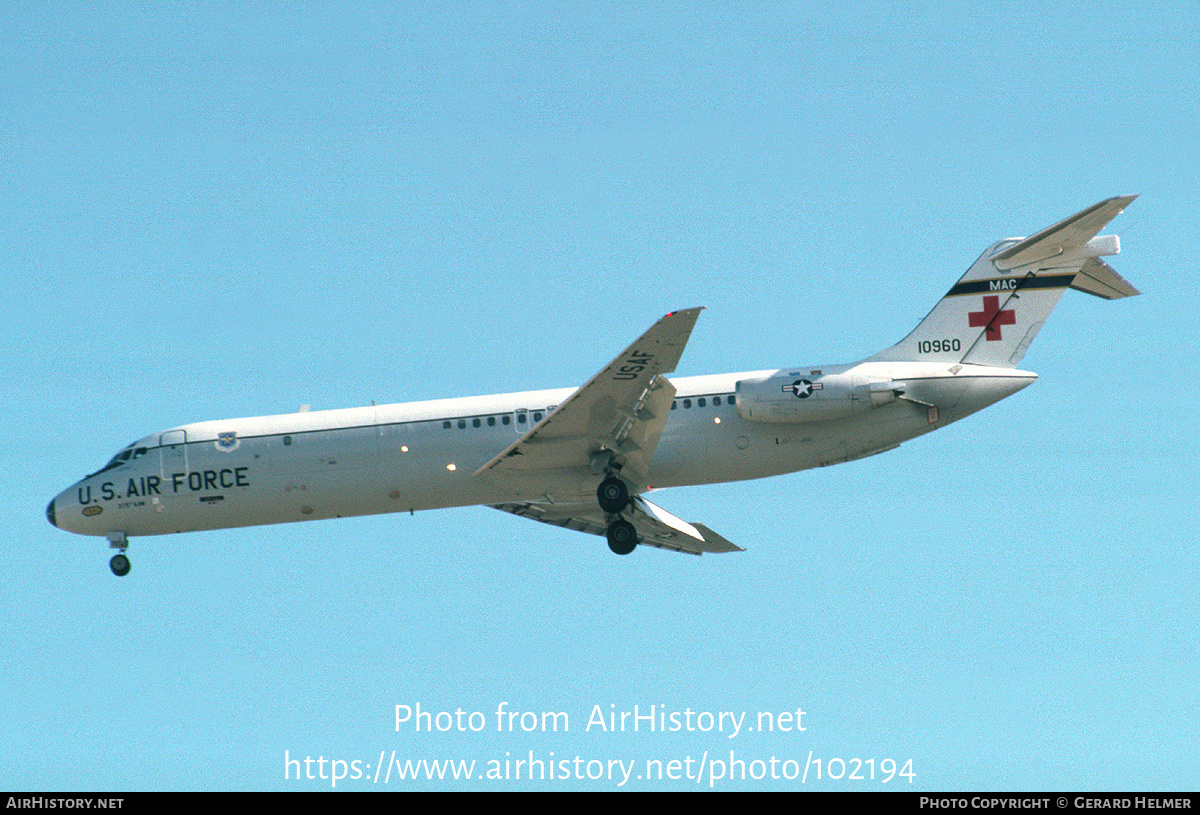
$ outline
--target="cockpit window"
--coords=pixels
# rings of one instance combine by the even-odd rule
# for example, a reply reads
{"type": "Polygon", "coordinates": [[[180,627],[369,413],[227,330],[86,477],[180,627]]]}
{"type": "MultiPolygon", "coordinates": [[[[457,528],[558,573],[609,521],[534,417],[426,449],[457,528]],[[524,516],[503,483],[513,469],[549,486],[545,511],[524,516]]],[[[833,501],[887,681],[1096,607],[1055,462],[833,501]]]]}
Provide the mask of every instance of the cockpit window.
{"type": "Polygon", "coordinates": [[[135,441],[119,452],[102,468],[91,475],[95,475],[137,459],[147,454],[149,448],[143,447],[134,447],[138,443],[135,441]]]}

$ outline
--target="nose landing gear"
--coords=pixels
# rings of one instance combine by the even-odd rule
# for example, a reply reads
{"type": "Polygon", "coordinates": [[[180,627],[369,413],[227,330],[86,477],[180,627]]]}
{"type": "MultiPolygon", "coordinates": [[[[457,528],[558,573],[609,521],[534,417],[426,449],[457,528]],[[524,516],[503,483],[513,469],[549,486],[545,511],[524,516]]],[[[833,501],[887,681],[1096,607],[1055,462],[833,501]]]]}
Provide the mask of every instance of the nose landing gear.
{"type": "Polygon", "coordinates": [[[129,558],[124,554],[128,544],[127,535],[119,530],[106,534],[111,548],[119,549],[119,553],[113,556],[110,561],[110,568],[115,576],[122,577],[128,574],[132,568],[129,558]]]}
{"type": "Polygon", "coordinates": [[[115,576],[124,576],[128,574],[131,569],[131,564],[127,556],[123,554],[117,554],[112,557],[110,561],[110,567],[115,576]]]}

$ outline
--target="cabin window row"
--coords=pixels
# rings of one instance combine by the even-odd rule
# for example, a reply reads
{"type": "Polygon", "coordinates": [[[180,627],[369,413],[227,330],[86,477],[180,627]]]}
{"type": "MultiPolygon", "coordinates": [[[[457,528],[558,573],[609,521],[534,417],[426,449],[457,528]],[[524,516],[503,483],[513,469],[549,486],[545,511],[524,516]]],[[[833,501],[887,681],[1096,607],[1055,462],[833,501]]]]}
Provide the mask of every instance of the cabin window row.
{"type": "Polygon", "coordinates": [[[540,422],[545,415],[543,411],[535,411],[502,414],[443,421],[443,429],[465,429],[469,426],[475,428],[501,426],[511,426],[515,420],[518,427],[525,426],[529,423],[531,416],[533,424],[540,422]]]}
{"type": "MultiPolygon", "coordinates": [[[[502,426],[511,426],[515,420],[518,426],[525,426],[531,416],[533,425],[540,422],[546,413],[542,411],[508,413],[451,420],[443,420],[443,429],[460,429],[502,426]]],[[[720,395],[693,397],[673,400],[671,409],[699,407],[732,405],[736,402],[733,394],[720,395]]]]}
{"type": "Polygon", "coordinates": [[[671,409],[675,410],[680,407],[685,409],[689,409],[693,407],[720,406],[724,404],[732,405],[735,404],[735,398],[733,394],[727,394],[725,395],[716,395],[709,397],[702,396],[698,397],[690,397],[673,400],[671,409]]]}

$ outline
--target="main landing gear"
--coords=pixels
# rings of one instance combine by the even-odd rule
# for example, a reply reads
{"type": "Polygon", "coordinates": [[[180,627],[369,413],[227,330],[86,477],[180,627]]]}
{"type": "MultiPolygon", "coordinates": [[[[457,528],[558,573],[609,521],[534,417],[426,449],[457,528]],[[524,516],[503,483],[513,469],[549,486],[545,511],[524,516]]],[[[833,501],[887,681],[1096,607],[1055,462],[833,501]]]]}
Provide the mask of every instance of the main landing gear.
{"type": "Polygon", "coordinates": [[[608,526],[606,536],[610,550],[619,555],[626,555],[632,553],[638,544],[638,538],[635,527],[628,521],[624,519],[617,519],[608,526]]]}
{"type": "Polygon", "coordinates": [[[634,525],[618,515],[630,506],[630,496],[628,487],[623,480],[610,474],[597,487],[597,500],[601,508],[606,514],[616,516],[608,525],[606,535],[609,547],[615,554],[626,555],[634,551],[638,543],[638,537],[634,525]]]}
{"type": "Polygon", "coordinates": [[[630,497],[628,488],[624,481],[614,476],[609,475],[600,484],[597,489],[597,499],[600,506],[603,511],[610,514],[618,514],[624,510],[629,503],[630,497]]]}
{"type": "Polygon", "coordinates": [[[119,553],[113,556],[110,561],[110,568],[115,576],[122,577],[128,574],[131,569],[131,564],[129,558],[124,554],[128,544],[128,540],[124,532],[110,532],[107,536],[111,548],[119,549],[119,553]]]}

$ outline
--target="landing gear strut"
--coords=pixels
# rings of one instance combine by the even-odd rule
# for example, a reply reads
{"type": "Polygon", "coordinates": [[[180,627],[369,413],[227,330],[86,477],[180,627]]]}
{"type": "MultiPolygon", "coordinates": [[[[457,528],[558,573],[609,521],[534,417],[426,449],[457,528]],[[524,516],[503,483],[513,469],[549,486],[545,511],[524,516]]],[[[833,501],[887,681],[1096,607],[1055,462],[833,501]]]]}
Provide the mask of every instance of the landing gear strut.
{"type": "Polygon", "coordinates": [[[128,544],[128,540],[125,533],[120,531],[109,532],[107,536],[111,548],[119,549],[119,553],[113,556],[110,561],[110,568],[115,576],[122,577],[128,574],[131,569],[131,564],[129,558],[124,554],[128,544]]]}

